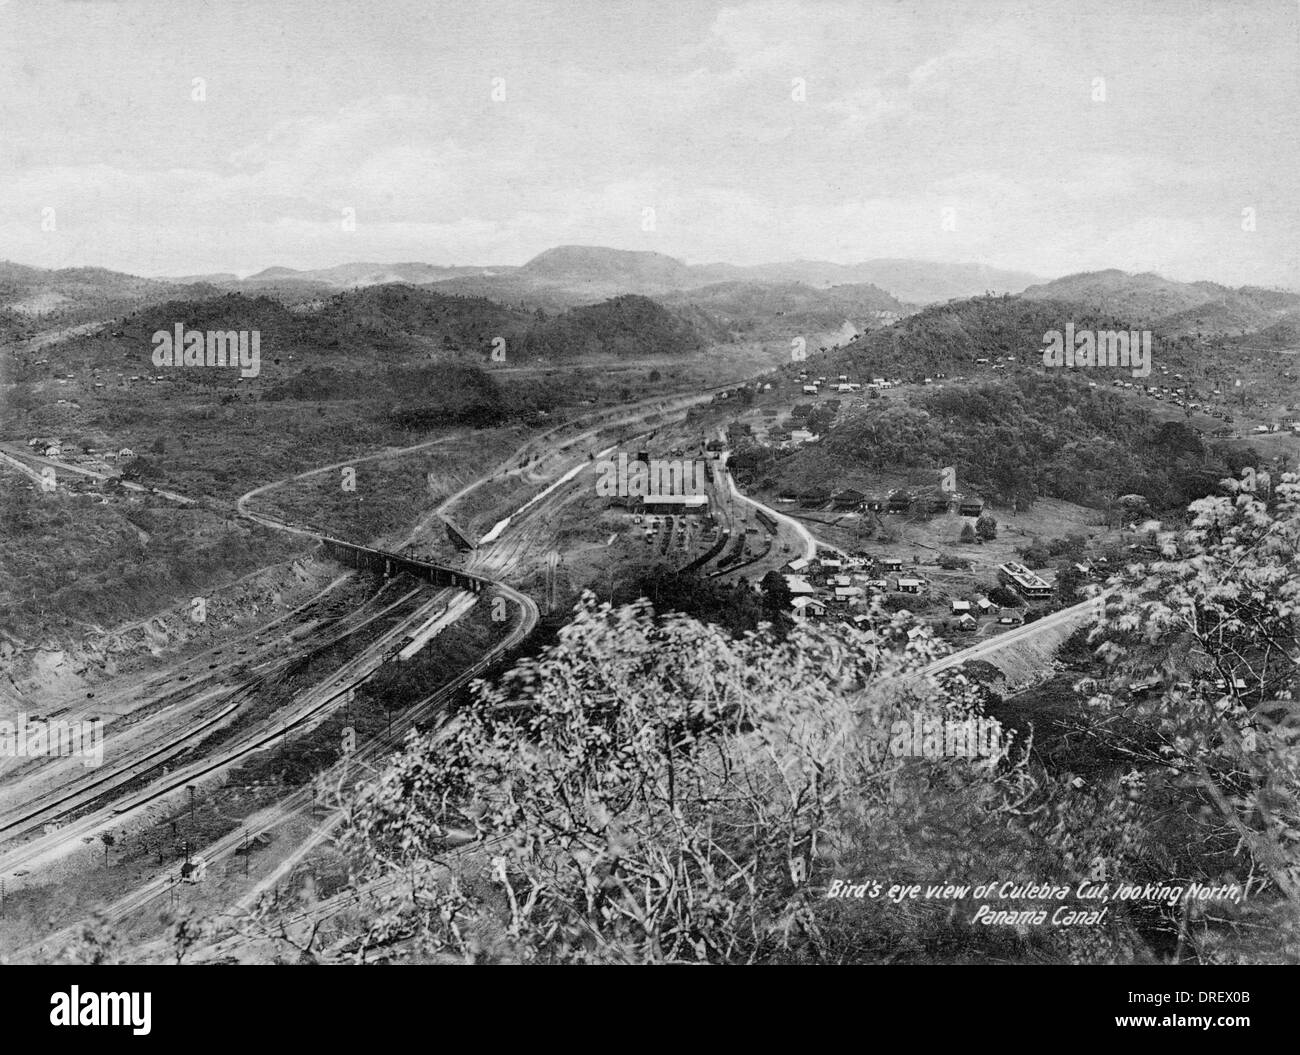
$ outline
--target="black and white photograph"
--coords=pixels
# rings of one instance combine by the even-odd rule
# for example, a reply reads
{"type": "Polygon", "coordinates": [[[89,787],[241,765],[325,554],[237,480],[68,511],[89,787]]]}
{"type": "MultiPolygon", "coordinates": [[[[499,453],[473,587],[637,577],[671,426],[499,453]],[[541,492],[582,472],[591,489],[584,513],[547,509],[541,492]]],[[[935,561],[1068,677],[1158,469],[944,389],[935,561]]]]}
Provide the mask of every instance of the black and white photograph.
{"type": "Polygon", "coordinates": [[[1235,969],[1300,961],[1300,3],[1263,0],[0,0],[0,964],[79,969],[23,975],[46,990],[33,1019],[88,1044],[96,1026],[144,1037],[165,1000],[113,975],[142,966],[747,965],[964,967],[1207,966],[1214,972],[1146,974],[1094,1017],[1111,1032],[1252,1030],[1250,993],[1235,969]]]}

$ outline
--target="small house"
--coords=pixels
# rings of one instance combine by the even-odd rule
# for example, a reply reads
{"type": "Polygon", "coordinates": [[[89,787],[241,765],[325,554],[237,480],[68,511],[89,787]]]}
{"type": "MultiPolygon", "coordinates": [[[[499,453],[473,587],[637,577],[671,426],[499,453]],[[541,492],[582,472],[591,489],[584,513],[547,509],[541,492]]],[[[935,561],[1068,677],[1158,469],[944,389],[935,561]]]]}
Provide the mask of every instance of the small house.
{"type": "Polygon", "coordinates": [[[911,508],[913,497],[910,492],[904,491],[895,491],[890,493],[886,501],[886,510],[890,513],[906,513],[911,508]]]}
{"type": "Polygon", "coordinates": [[[949,493],[938,487],[929,487],[920,492],[913,497],[913,503],[915,507],[928,513],[942,513],[948,509],[950,500],[949,493]]]}
{"type": "Polygon", "coordinates": [[[823,618],[827,612],[825,603],[812,596],[795,596],[790,603],[795,618],[808,619],[823,618]]]}

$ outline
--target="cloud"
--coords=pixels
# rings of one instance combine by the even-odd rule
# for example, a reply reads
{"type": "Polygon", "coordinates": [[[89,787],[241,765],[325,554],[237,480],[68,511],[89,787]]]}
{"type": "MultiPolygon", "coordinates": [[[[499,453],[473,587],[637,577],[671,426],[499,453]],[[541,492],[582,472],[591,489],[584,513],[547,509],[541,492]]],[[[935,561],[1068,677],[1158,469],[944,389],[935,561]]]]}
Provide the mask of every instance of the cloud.
{"type": "Polygon", "coordinates": [[[513,0],[431,14],[426,3],[394,0],[381,17],[336,0],[245,8],[180,0],[166,9],[100,4],[92,20],[69,5],[8,5],[0,14],[0,177],[0,228],[9,256],[52,266],[89,262],[150,273],[322,265],[357,258],[517,263],[547,245],[581,241],[660,250],[693,259],[749,262],[805,256],[851,261],[874,256],[959,257],[1050,273],[1129,263],[1198,277],[1300,284],[1295,255],[1300,144],[1284,133],[1300,104],[1294,37],[1300,15],[1263,5],[1142,5],[1118,18],[1110,5],[927,2],[778,0],[658,7],[575,1],[563,14],[513,0]],[[1258,208],[1259,230],[1243,238],[1238,217],[1246,204],[1258,208]],[[40,230],[43,207],[58,208],[58,231],[40,230]],[[206,102],[191,99],[192,77],[207,78],[206,102]],[[342,208],[356,209],[357,231],[341,230],[342,208]],[[506,99],[491,100],[492,77],[505,77],[506,99]],[[1106,78],[1106,101],[1093,101],[1093,78],[1106,78]],[[656,209],[655,230],[642,229],[642,209],[656,209]]]}

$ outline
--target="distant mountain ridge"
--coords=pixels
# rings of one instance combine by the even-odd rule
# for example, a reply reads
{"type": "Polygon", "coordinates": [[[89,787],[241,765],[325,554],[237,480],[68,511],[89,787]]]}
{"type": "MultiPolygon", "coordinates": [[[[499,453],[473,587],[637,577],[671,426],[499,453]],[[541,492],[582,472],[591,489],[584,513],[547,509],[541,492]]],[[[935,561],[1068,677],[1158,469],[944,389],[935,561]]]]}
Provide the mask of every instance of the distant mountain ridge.
{"type": "Polygon", "coordinates": [[[560,245],[541,252],[522,265],[474,266],[440,266],[415,262],[388,264],[359,261],[311,271],[273,266],[242,279],[221,275],[192,276],[200,280],[235,288],[293,286],[339,289],[396,282],[437,285],[442,292],[531,302],[553,308],[596,302],[627,293],[651,296],[723,283],[781,284],[798,283],[818,288],[846,285],[873,285],[906,304],[922,304],[994,292],[1018,292],[1042,277],[975,264],[879,258],[852,265],[806,260],[745,266],[723,263],[691,264],[659,252],[579,245],[560,245]]]}
{"type": "Polygon", "coordinates": [[[1211,282],[1177,282],[1150,272],[1134,274],[1112,269],[1070,275],[1024,290],[1025,299],[1069,301],[1097,310],[1119,315],[1172,336],[1225,333],[1245,333],[1271,326],[1300,312],[1300,294],[1249,286],[1235,289],[1211,282]]]}
{"type": "Polygon", "coordinates": [[[744,266],[722,263],[690,265],[666,254],[572,245],[546,250],[521,267],[517,273],[548,284],[587,283],[598,285],[612,281],[638,286],[640,292],[652,294],[731,282],[761,283],[800,283],[815,287],[862,284],[875,286],[904,302],[918,304],[995,292],[1018,292],[1041,278],[1027,273],[1001,270],[975,264],[883,259],[848,265],[819,261],[800,261],[744,266]]]}
{"type": "MultiPolygon", "coordinates": [[[[50,270],[0,260],[0,309],[18,329],[46,326],[52,323],[77,323],[123,312],[179,294],[192,295],[196,288],[176,281],[150,279],[95,267],[78,267],[50,270]]],[[[205,294],[215,294],[217,288],[204,286],[205,294]]]]}
{"type": "Polygon", "coordinates": [[[1043,281],[1041,277],[1025,272],[999,269],[976,263],[952,263],[905,259],[874,259],[855,264],[845,265],[816,261],[804,261],[759,265],[744,269],[749,280],[774,281],[799,281],[816,286],[867,284],[886,290],[900,301],[920,305],[992,293],[1017,293],[1034,283],[1043,281]]]}
{"type": "Polygon", "coordinates": [[[231,274],[194,275],[171,279],[145,278],[94,267],[49,270],[0,261],[0,308],[14,329],[90,320],[176,297],[196,299],[231,292],[274,295],[285,303],[307,305],[341,292],[399,284],[450,296],[488,299],[514,311],[559,313],[629,295],[652,297],[705,332],[715,329],[745,340],[852,328],[863,332],[890,315],[908,315],[917,307],[992,293],[1021,295],[1028,301],[1053,300],[1124,318],[1172,336],[1244,335],[1273,327],[1282,335],[1300,323],[1300,293],[1246,286],[1235,289],[1212,282],[1177,282],[1153,273],[1130,274],[1116,269],[1080,273],[1042,282],[1028,273],[996,269],[979,264],[880,258],[850,265],[810,260],[742,266],[723,263],[691,264],[661,252],[563,244],[544,251],[520,266],[445,266],[414,262],[353,262],[310,271],[274,266],[241,279],[231,274]]]}
{"type": "Polygon", "coordinates": [[[270,267],[239,281],[246,283],[281,282],[287,281],[325,284],[336,287],[366,286],[395,283],[425,284],[468,275],[492,274],[503,269],[496,268],[440,266],[416,262],[385,264],[381,263],[359,262],[338,265],[324,269],[300,270],[284,267],[270,267]]]}

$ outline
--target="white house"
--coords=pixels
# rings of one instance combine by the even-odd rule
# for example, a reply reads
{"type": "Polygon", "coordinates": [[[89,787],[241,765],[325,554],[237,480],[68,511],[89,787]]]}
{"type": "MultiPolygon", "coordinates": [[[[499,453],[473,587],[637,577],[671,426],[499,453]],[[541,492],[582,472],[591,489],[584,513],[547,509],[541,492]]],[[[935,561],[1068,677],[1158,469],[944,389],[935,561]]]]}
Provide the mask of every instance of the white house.
{"type": "Polygon", "coordinates": [[[792,599],[791,604],[794,617],[803,619],[824,617],[826,613],[826,604],[814,597],[804,596],[799,596],[792,599]]]}

